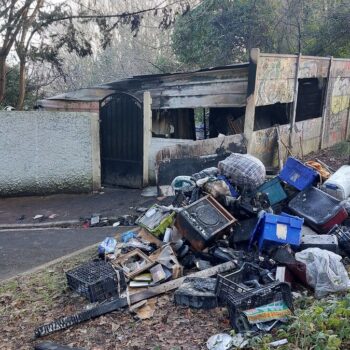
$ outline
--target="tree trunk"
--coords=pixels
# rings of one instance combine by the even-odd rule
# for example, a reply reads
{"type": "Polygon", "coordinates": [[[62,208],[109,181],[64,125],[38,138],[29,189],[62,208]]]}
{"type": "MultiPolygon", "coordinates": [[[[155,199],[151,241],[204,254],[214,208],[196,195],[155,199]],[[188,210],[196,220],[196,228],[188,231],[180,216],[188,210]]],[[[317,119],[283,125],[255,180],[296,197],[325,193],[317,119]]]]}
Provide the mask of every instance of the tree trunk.
{"type": "Polygon", "coordinates": [[[25,96],[26,88],[26,81],[25,66],[26,62],[24,57],[23,57],[21,58],[20,59],[20,63],[19,82],[19,95],[17,105],[17,110],[22,110],[23,108],[25,96]]]}
{"type": "Polygon", "coordinates": [[[6,57],[0,56],[0,105],[4,99],[5,95],[6,83],[6,57]]]}

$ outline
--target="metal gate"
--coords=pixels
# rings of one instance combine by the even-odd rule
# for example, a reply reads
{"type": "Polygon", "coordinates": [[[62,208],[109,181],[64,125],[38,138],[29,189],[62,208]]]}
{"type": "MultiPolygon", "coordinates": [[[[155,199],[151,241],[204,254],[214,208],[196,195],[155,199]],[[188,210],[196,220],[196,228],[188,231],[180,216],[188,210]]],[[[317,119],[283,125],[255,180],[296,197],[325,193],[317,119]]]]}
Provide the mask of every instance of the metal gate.
{"type": "Polygon", "coordinates": [[[134,188],[141,188],[143,184],[143,107],[141,102],[134,97],[125,93],[118,93],[108,96],[100,102],[100,118],[101,122],[100,126],[101,134],[101,175],[102,183],[106,185],[118,186],[124,186],[134,188]]]}

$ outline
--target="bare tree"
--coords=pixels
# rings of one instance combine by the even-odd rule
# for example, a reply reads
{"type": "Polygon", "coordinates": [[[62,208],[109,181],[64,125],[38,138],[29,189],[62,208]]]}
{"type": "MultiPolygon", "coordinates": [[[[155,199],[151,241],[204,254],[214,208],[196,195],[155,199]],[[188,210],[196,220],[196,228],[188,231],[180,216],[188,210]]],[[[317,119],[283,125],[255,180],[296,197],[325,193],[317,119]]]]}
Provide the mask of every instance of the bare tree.
{"type": "Polygon", "coordinates": [[[28,55],[32,54],[35,58],[43,60],[47,59],[59,65],[58,52],[65,46],[69,52],[75,52],[80,56],[92,55],[91,41],[83,28],[89,23],[94,23],[100,34],[100,44],[105,48],[110,44],[115,30],[121,26],[128,26],[132,33],[137,33],[143,20],[145,14],[150,13],[161,18],[160,26],[165,29],[172,24],[176,15],[188,11],[189,7],[187,0],[159,0],[150,5],[131,11],[104,12],[103,10],[95,10],[96,1],[77,0],[72,4],[64,3],[53,5],[46,0],[1,0],[2,6],[0,13],[0,34],[2,41],[0,49],[0,104],[4,97],[6,86],[6,60],[11,50],[16,43],[16,51],[19,58],[21,70],[20,79],[20,97],[18,103],[18,108],[22,108],[25,94],[25,69],[28,55]],[[45,31],[50,33],[46,42],[42,41],[40,47],[35,42],[36,35],[43,36],[45,31]],[[52,28],[60,29],[52,32],[52,28]]]}

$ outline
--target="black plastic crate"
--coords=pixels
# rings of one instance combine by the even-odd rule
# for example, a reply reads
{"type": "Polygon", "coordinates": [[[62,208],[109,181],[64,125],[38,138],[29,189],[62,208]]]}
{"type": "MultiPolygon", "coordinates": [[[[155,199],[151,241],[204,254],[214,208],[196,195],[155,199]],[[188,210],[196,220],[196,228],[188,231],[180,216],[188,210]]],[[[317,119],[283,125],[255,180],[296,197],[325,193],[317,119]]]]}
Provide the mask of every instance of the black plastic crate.
{"type": "Polygon", "coordinates": [[[335,225],[329,232],[328,234],[335,234],[338,239],[338,243],[340,248],[349,256],[350,256],[350,227],[335,225]]]}
{"type": "Polygon", "coordinates": [[[108,263],[102,260],[100,261],[91,261],[81,265],[76,268],[66,272],[67,281],[68,285],[72,290],[85,297],[91,302],[100,302],[112,297],[118,297],[126,288],[126,283],[123,271],[115,268],[108,263]]]}
{"type": "Polygon", "coordinates": [[[290,310],[294,313],[293,301],[290,287],[287,283],[281,282],[274,282],[264,287],[256,289],[239,296],[232,294],[228,295],[226,302],[227,307],[229,312],[230,322],[231,325],[236,331],[241,332],[249,331],[251,327],[246,317],[243,312],[250,309],[269,304],[278,301],[284,301],[290,310]]]}
{"type": "Polygon", "coordinates": [[[266,285],[275,281],[273,277],[269,271],[261,268],[255,264],[249,263],[244,263],[241,269],[237,271],[224,275],[218,275],[217,280],[215,293],[221,302],[225,302],[230,295],[240,297],[246,293],[255,289],[266,285]]]}

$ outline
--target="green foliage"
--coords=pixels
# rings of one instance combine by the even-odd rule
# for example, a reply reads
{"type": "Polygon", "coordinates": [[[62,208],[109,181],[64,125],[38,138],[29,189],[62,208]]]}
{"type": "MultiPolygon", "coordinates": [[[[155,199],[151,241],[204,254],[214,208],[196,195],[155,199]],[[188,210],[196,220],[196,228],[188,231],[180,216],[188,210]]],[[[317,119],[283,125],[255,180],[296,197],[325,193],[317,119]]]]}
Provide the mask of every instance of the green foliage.
{"type": "Polygon", "coordinates": [[[247,61],[249,50],[254,47],[260,48],[263,52],[280,53],[293,53],[301,52],[305,55],[332,55],[338,57],[345,57],[350,55],[350,43],[349,39],[350,21],[350,0],[286,0],[223,0],[219,1],[211,0],[203,0],[201,4],[177,20],[172,38],[173,49],[179,60],[189,66],[200,67],[227,64],[238,62],[247,61]]]}
{"type": "MultiPolygon", "coordinates": [[[[6,90],[4,99],[0,105],[0,111],[3,107],[10,106],[16,107],[19,94],[19,66],[8,67],[6,76],[7,82],[6,90]]],[[[37,99],[41,97],[36,95],[35,91],[35,87],[33,85],[31,81],[27,81],[27,92],[24,105],[29,109],[32,109],[35,104],[37,99]]]]}
{"type": "Polygon", "coordinates": [[[258,1],[250,0],[238,0],[234,1],[228,0],[218,1],[208,0],[204,0],[202,4],[180,18],[176,24],[172,39],[174,50],[180,60],[188,64],[194,64],[200,66],[204,66],[213,64],[218,65],[247,60],[248,50],[255,46],[265,47],[267,50],[272,51],[274,43],[270,41],[274,18],[270,15],[275,11],[276,4],[276,0],[262,0],[258,1]]]}
{"type": "Polygon", "coordinates": [[[253,349],[269,349],[269,344],[272,340],[287,338],[289,343],[279,349],[328,350],[339,350],[348,348],[350,341],[350,326],[349,322],[350,314],[350,294],[338,299],[334,298],[312,302],[310,298],[303,299],[297,303],[303,308],[298,309],[291,323],[279,329],[273,337],[269,334],[262,337],[255,337],[251,339],[251,345],[253,349]]]}
{"type": "Polygon", "coordinates": [[[19,68],[16,66],[9,68],[7,74],[6,73],[7,82],[7,86],[4,100],[2,101],[2,105],[5,106],[16,106],[19,93],[19,68]]]}
{"type": "Polygon", "coordinates": [[[350,42],[349,38],[350,26],[350,0],[336,0],[323,16],[323,20],[319,22],[320,26],[318,32],[316,30],[314,46],[310,50],[311,54],[324,55],[331,55],[335,57],[350,57],[350,42]]]}

